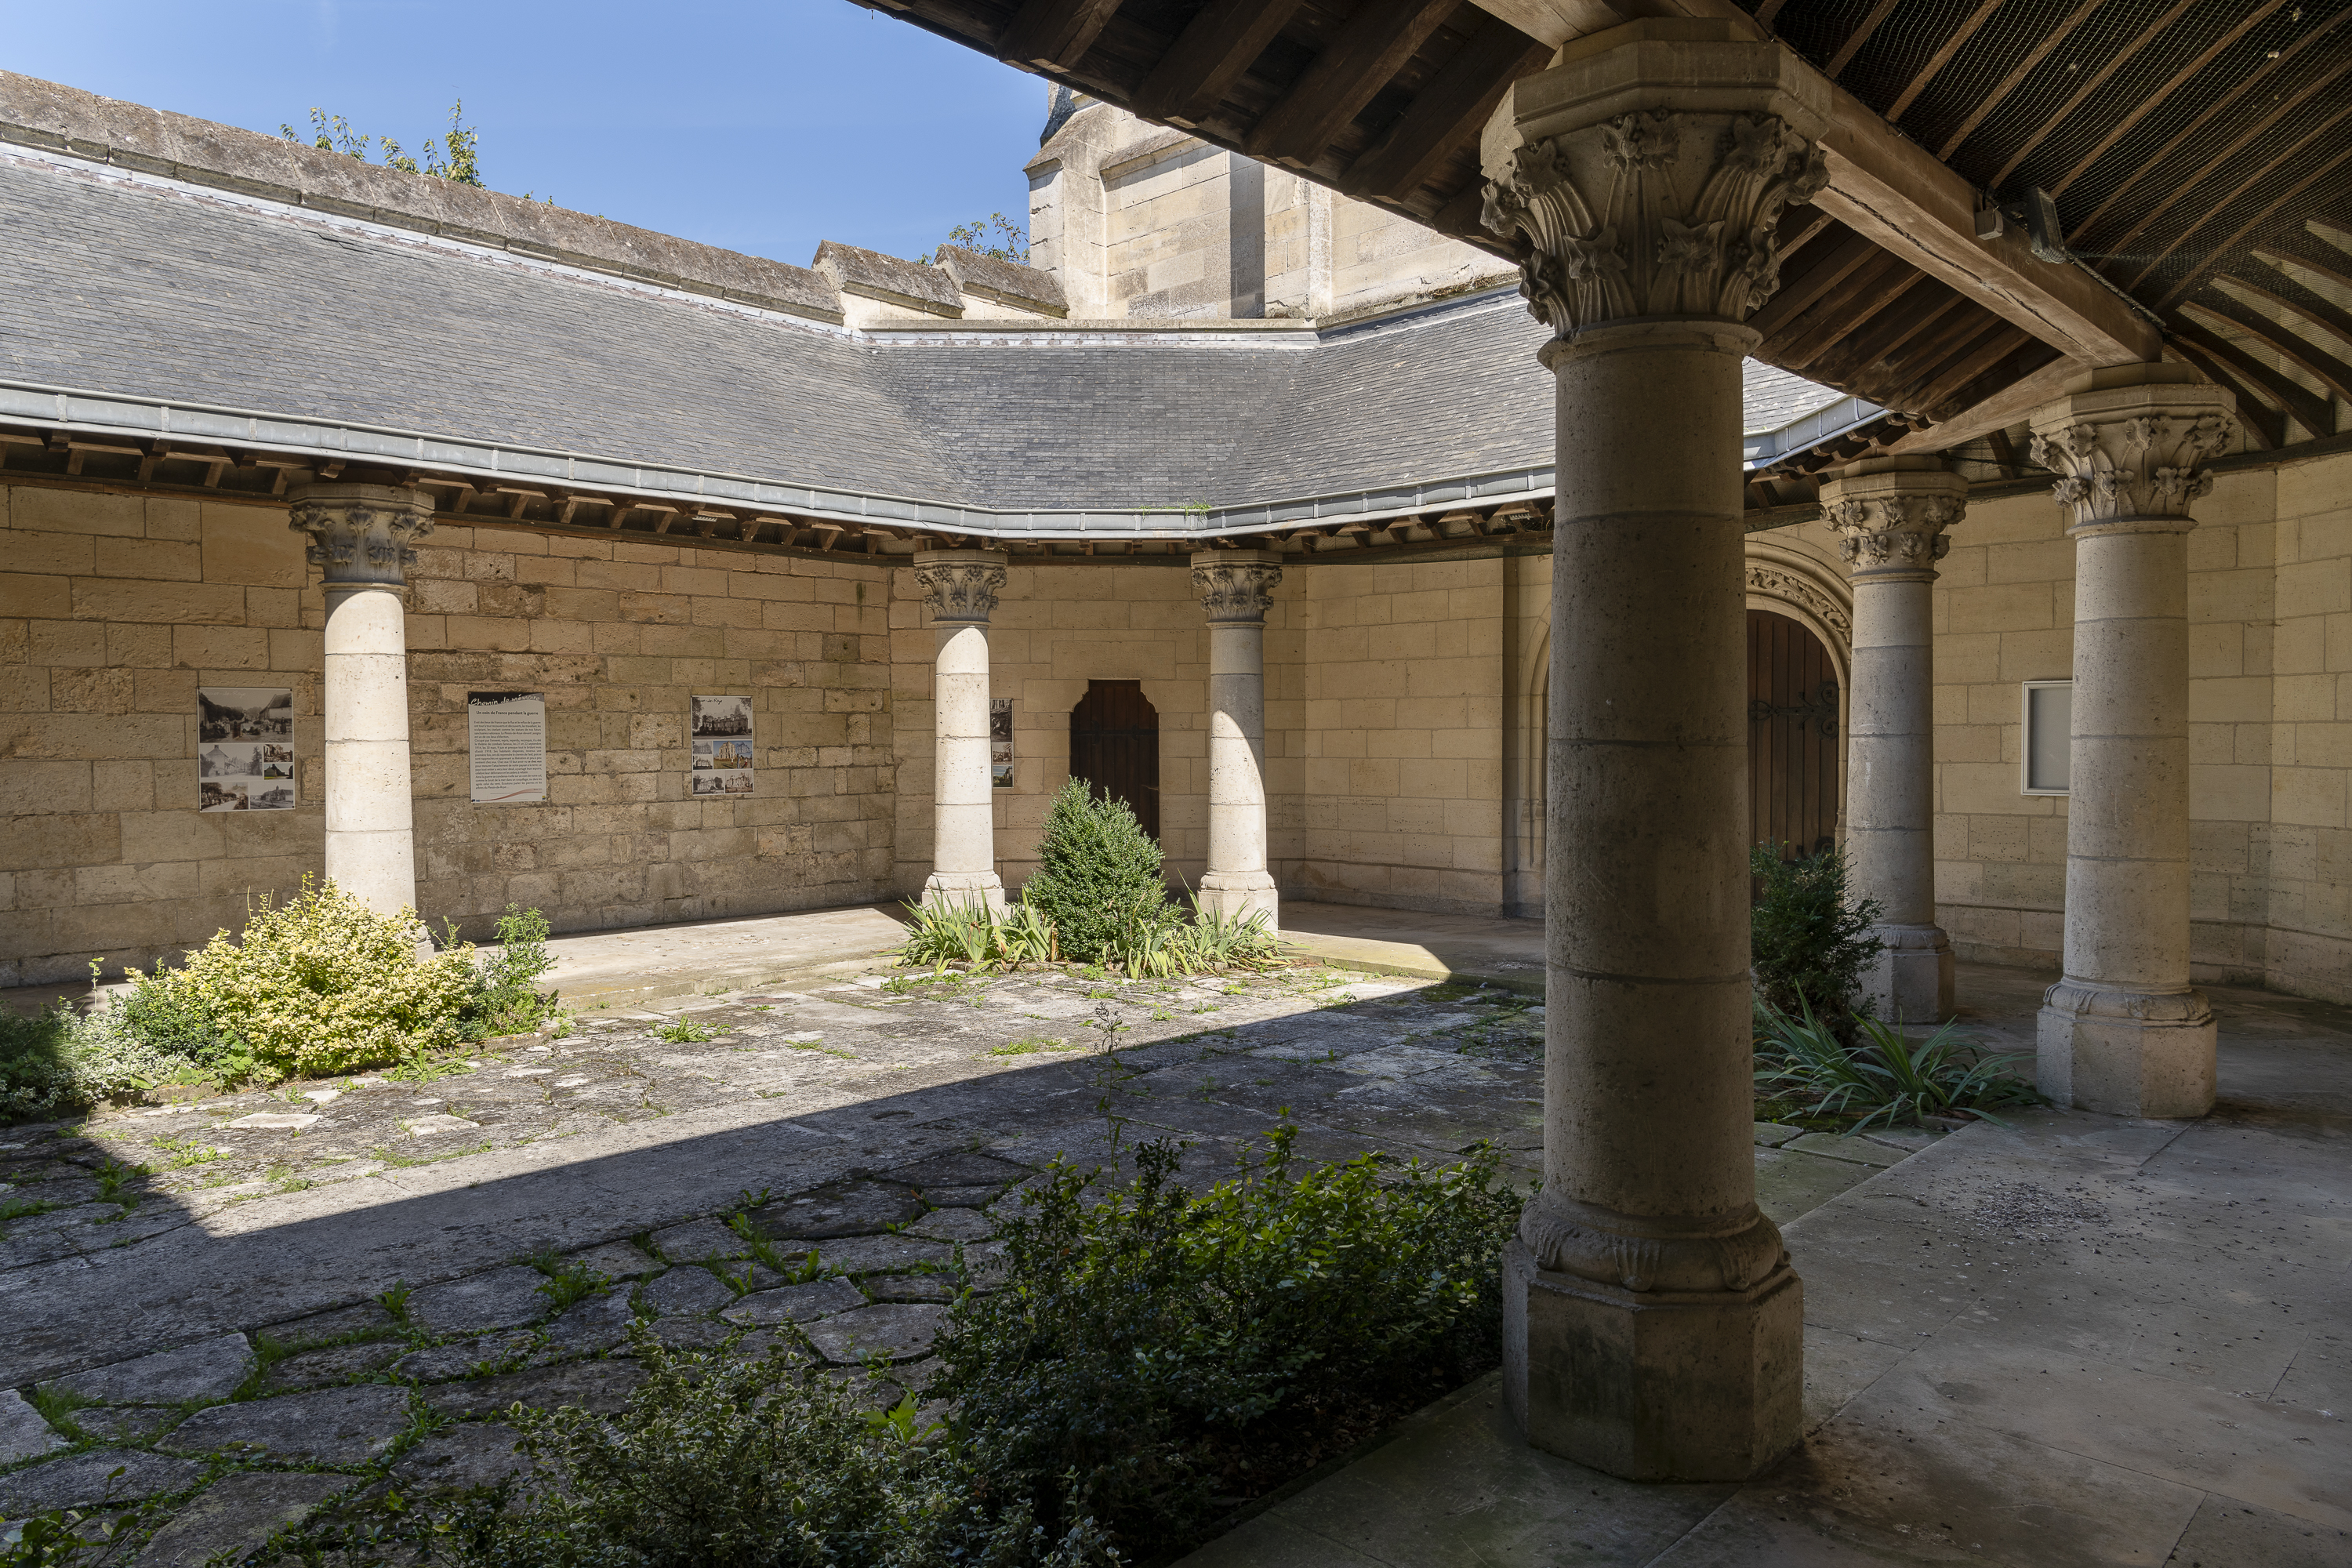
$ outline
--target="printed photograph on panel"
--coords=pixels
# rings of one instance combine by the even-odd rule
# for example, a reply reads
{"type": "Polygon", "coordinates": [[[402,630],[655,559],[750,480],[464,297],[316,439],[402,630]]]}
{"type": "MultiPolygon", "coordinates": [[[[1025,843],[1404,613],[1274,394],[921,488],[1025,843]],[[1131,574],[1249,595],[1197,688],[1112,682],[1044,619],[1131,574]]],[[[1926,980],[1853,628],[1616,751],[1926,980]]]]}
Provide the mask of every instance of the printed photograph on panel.
{"type": "Polygon", "coordinates": [[[990,726],[992,785],[996,788],[1014,788],[1013,734],[1013,700],[1008,698],[991,699],[990,726]]]}
{"type": "Polygon", "coordinates": [[[279,688],[199,688],[199,811],[292,810],[298,803],[297,768],[292,740],[292,690],[279,688]]]}
{"type": "Polygon", "coordinates": [[[692,718],[692,735],[696,738],[742,737],[748,740],[752,731],[751,699],[740,696],[697,696],[691,698],[692,718]]]}
{"type": "Polygon", "coordinates": [[[714,771],[692,772],[689,776],[691,794],[696,796],[714,796],[723,795],[727,793],[725,776],[714,771]]]}

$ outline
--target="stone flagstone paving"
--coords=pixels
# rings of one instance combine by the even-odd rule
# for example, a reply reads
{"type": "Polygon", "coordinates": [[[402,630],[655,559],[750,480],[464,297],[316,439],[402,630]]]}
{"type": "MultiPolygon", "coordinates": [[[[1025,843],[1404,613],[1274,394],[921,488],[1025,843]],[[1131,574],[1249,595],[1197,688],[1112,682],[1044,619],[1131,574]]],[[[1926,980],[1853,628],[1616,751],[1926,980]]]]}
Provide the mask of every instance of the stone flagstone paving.
{"type": "MultiPolygon", "coordinates": [[[[711,996],[677,1012],[592,1011],[570,1037],[510,1041],[467,1071],[420,1080],[385,1072],[103,1114],[80,1126],[1,1128],[0,1517],[162,1497],[171,1517],[140,1562],[187,1563],[252,1543],[340,1490],[394,1483],[414,1489],[477,1485],[521,1464],[499,1414],[513,1405],[616,1409],[637,1377],[625,1336],[640,1321],[666,1345],[761,1354],[778,1343],[834,1371],[869,1405],[920,1397],[933,1365],[928,1348],[962,1278],[988,1288],[995,1215],[1054,1157],[1118,1165],[1118,1140],[1181,1137],[1188,1179],[1213,1181],[1287,1108],[1299,1122],[1302,1158],[1449,1158],[1490,1137],[1522,1180],[1539,1163],[1542,1009],[1529,996],[1305,966],[1258,978],[1126,983],[1067,971],[970,982],[871,973],[819,989],[711,996]]],[[[1832,1140],[1760,1127],[1758,1156],[1767,1207],[1787,1219],[1902,1159],[1932,1133],[1832,1140]]]]}

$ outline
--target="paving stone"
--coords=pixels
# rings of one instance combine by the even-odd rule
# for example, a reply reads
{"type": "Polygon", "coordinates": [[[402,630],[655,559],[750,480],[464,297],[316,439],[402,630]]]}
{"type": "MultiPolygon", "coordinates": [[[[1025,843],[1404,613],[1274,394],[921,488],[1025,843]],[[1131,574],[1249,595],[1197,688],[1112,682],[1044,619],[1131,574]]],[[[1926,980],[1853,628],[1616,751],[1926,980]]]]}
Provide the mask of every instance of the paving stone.
{"type": "Polygon", "coordinates": [[[1027,1168],[976,1152],[954,1152],[934,1155],[885,1173],[886,1179],[919,1187],[1003,1185],[1024,1179],[1032,1173],[1027,1168]]]}
{"type": "Polygon", "coordinates": [[[136,1568],[195,1568],[226,1552],[241,1557],[282,1527],[301,1521],[319,1504],[356,1484],[352,1478],[331,1475],[249,1471],[227,1476],[183,1507],[152,1539],[136,1561],[136,1568]]]}
{"type": "Polygon", "coordinates": [[[17,1519],[53,1509],[85,1508],[98,1504],[128,1502],[189,1487],[203,1474],[204,1467],[196,1461],[131,1449],[100,1448],[71,1455],[0,1476],[0,1518],[17,1519]],[[110,1477],[119,1467],[121,1476],[110,1477]]]}
{"type": "Polygon", "coordinates": [[[19,1394],[12,1390],[0,1390],[0,1466],[13,1465],[68,1445],[68,1439],[49,1427],[43,1415],[19,1394]]]}
{"type": "Polygon", "coordinates": [[[632,1241],[620,1241],[607,1244],[571,1255],[565,1261],[583,1268],[593,1274],[606,1279],[623,1279],[641,1277],[660,1268],[661,1264],[648,1256],[632,1241]]]}
{"type": "Polygon", "coordinates": [[[626,1289],[616,1288],[607,1293],[586,1298],[563,1312],[547,1327],[550,1348],[574,1355],[606,1351],[625,1342],[627,1327],[634,1320],[634,1310],[626,1289]]]}
{"type": "Polygon", "coordinates": [[[262,1393],[272,1394],[338,1384],[378,1371],[400,1357],[407,1347],[402,1341],[391,1341],[339,1345],[300,1352],[273,1365],[262,1385],[262,1393]]]}
{"type": "Polygon", "coordinates": [[[511,1475],[533,1473],[539,1468],[528,1456],[516,1451],[521,1434],[502,1423],[461,1423],[437,1431],[403,1457],[388,1472],[393,1479],[414,1488],[431,1490],[458,1489],[496,1484],[511,1475]]]}
{"type": "Polygon", "coordinates": [[[928,1214],[907,1226],[902,1234],[949,1242],[974,1242],[985,1239],[995,1233],[996,1221],[976,1207],[942,1207],[928,1214]]]}
{"type": "Polygon", "coordinates": [[[418,1382],[441,1382],[470,1374],[478,1367],[497,1367],[520,1358],[538,1345],[538,1336],[528,1331],[509,1331],[411,1352],[392,1364],[394,1374],[418,1382]]]}
{"type": "Polygon", "coordinates": [[[389,1311],[377,1301],[368,1301],[276,1324],[258,1331],[260,1334],[286,1344],[315,1344],[373,1330],[389,1328],[395,1322],[389,1311]]]}
{"type": "Polygon", "coordinates": [[[926,1201],[941,1208],[984,1208],[996,1200],[1004,1191],[1003,1185],[980,1186],[930,1186],[921,1189],[921,1195],[926,1201]]]}
{"type": "Polygon", "coordinates": [[[734,1331],[728,1325],[707,1318],[686,1316],[676,1316],[656,1320],[648,1330],[656,1342],[671,1351],[701,1351],[713,1349],[726,1342],[734,1331]]]}
{"type": "Polygon", "coordinates": [[[843,1279],[829,1279],[746,1295],[719,1315],[730,1323],[751,1325],[772,1325],[783,1322],[803,1322],[860,1307],[866,1300],[857,1288],[843,1279]]]}
{"type": "Polygon", "coordinates": [[[750,1256],[751,1245],[718,1218],[705,1218],[656,1231],[650,1238],[662,1257],[673,1264],[698,1263],[710,1256],[727,1259],[750,1256]]]}
{"type": "Polygon", "coordinates": [[[704,1314],[731,1303],[737,1298],[734,1290],[706,1269],[690,1266],[677,1268],[638,1288],[637,1296],[662,1316],[704,1314]]]}
{"type": "Polygon", "coordinates": [[[631,1361],[614,1360],[569,1363],[465,1382],[443,1384],[422,1391],[421,1398],[433,1409],[456,1417],[498,1415],[518,1403],[537,1410],[575,1405],[601,1415],[620,1411],[629,1394],[644,1378],[643,1369],[631,1361]]]}
{"type": "Polygon", "coordinates": [[[914,1275],[871,1275],[860,1279],[859,1285],[868,1298],[877,1302],[941,1302],[953,1300],[961,1292],[961,1285],[953,1275],[918,1274],[914,1275]]]}
{"type": "Polygon", "coordinates": [[[1890,1167],[1906,1157],[1906,1152],[1875,1143],[1865,1138],[1808,1132],[1790,1142],[1782,1147],[1812,1154],[1879,1168],[1890,1167]]]}
{"type": "Polygon", "coordinates": [[[829,1317],[804,1331],[814,1348],[830,1362],[857,1364],[877,1354],[890,1361],[909,1360],[927,1352],[949,1310],[940,1305],[889,1303],[865,1307],[829,1317]]]}
{"type": "Polygon", "coordinates": [[[406,1304],[408,1321],[440,1335],[511,1327],[536,1320],[551,1303],[539,1289],[545,1279],[536,1269],[519,1264],[414,1290],[406,1304]]]}
{"type": "Polygon", "coordinates": [[[13,1185],[7,1195],[13,1199],[32,1201],[66,1207],[91,1203],[98,1200],[104,1187],[96,1178],[84,1175],[78,1167],[64,1165],[56,1168],[71,1173],[13,1185]]]}
{"type": "Polygon", "coordinates": [[[1804,1129],[1778,1123],[1756,1122],[1754,1126],[1754,1142],[1759,1147],[1779,1148],[1803,1135],[1804,1129]]]}
{"type": "Polygon", "coordinates": [[[818,1239],[881,1233],[889,1226],[919,1217],[923,1206],[907,1187],[871,1182],[857,1182],[823,1188],[765,1206],[753,1214],[753,1224],[767,1237],[793,1239],[818,1239]]]}
{"type": "Polygon", "coordinates": [[[405,1132],[415,1137],[430,1137],[474,1131],[480,1128],[480,1122],[445,1113],[435,1113],[406,1120],[401,1123],[405,1132]]]}
{"type": "Polygon", "coordinates": [[[167,1436],[161,1446],[171,1452],[257,1451],[277,1458],[331,1465],[358,1465],[376,1458],[409,1423],[407,1391],[381,1384],[327,1389],[206,1408],[198,1412],[167,1436]]]}
{"type": "Polygon", "coordinates": [[[847,1405],[853,1411],[887,1410],[898,1405],[904,1396],[904,1392],[892,1379],[877,1376],[863,1367],[831,1367],[823,1374],[841,1387],[847,1405]]]}
{"type": "Polygon", "coordinates": [[[316,1113],[279,1113],[265,1112],[252,1114],[228,1121],[227,1127],[240,1129],[302,1131],[316,1124],[323,1119],[316,1113]]]}
{"type": "Polygon", "coordinates": [[[952,1263],[954,1249],[950,1244],[902,1235],[845,1237],[819,1244],[815,1251],[822,1267],[850,1275],[883,1272],[901,1272],[921,1268],[946,1268],[952,1263]]]}
{"type": "Polygon", "coordinates": [[[56,1380],[57,1387],[109,1404],[163,1404],[227,1397],[252,1370],[254,1356],[243,1335],[232,1334],[100,1367],[56,1380]]]}

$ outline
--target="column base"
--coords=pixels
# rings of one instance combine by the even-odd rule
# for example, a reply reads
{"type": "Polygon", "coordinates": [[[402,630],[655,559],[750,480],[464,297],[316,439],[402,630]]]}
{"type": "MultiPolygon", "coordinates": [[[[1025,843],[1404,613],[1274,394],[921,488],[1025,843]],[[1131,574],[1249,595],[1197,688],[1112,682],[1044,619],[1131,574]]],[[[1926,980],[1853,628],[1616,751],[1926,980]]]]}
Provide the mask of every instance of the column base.
{"type": "Polygon", "coordinates": [[[1279,931],[1279,901],[1276,885],[1268,872],[1212,872],[1202,876],[1198,893],[1200,906],[1230,919],[1244,920],[1261,914],[1268,932],[1279,931]]]}
{"type": "Polygon", "coordinates": [[[2104,986],[2068,978],[2049,988],[2038,1020],[2037,1086],[2057,1104],[2108,1114],[2154,1119],[2184,1119],[2202,1116],[2211,1110],[2216,1093],[2216,1025],[2209,1005],[2199,992],[2149,993],[2104,986]]]}
{"type": "Polygon", "coordinates": [[[1636,1481],[1747,1480],[1788,1452],[1802,1436],[1802,1287],[1785,1261],[1748,1290],[1715,1292],[1638,1292],[1540,1268],[1525,1242],[1514,1237],[1503,1255],[1504,1375],[1507,1403],[1531,1446],[1608,1473],[1636,1481]]]}
{"type": "Polygon", "coordinates": [[[926,879],[920,902],[925,905],[967,906],[976,903],[983,904],[994,912],[1002,913],[1006,906],[1004,890],[998,874],[992,870],[984,872],[945,873],[935,871],[926,879]]]}
{"type": "Polygon", "coordinates": [[[1953,1016],[1955,1009],[1955,958],[1946,931],[1935,925],[1892,925],[1874,927],[1872,932],[1883,944],[1880,954],[1864,978],[1864,992],[1880,1018],[1891,1024],[1936,1024],[1953,1016]]]}

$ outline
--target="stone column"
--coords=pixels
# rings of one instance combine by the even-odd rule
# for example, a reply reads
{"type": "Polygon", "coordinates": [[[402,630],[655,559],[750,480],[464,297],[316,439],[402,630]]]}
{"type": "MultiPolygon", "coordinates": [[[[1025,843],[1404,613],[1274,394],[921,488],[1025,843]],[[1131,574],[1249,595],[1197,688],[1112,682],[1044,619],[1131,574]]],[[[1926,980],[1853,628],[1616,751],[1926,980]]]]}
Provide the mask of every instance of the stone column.
{"type": "Polygon", "coordinates": [[[362,484],[312,483],[291,491],[290,527],[312,537],[307,559],[323,569],[325,605],[323,689],[325,876],[382,914],[415,908],[415,886],[404,600],[404,567],[415,559],[408,542],[432,531],[432,504],[415,489],[362,484]]]}
{"type": "Polygon", "coordinates": [[[1950,1016],[1954,1005],[1954,961],[1948,935],[1935,921],[1934,845],[1932,585],[1948,545],[1942,530],[1961,519],[1968,483],[1933,458],[1885,458],[1853,465],[1821,487],[1825,514],[1852,568],[1854,602],[1848,726],[1847,859],[1851,897],[1878,900],[1883,910],[1874,932],[1884,947],[1865,982],[1866,994],[1882,1019],[1928,1024],[1950,1016]]]}
{"type": "Polygon", "coordinates": [[[1557,379],[1558,453],[1547,821],[1548,984],[1545,1177],[1504,1263],[1506,1393],[1532,1445],[1632,1479],[1745,1479],[1801,1436],[1801,1289],[1776,1227],[1755,1205],[1748,968],[1747,706],[1740,442],[1742,359],[1759,341],[1743,320],[1778,287],[1777,220],[1822,187],[1826,89],[1782,49],[1742,41],[1727,23],[1643,21],[1580,41],[1562,63],[1517,82],[1484,134],[1487,227],[1525,242],[1522,291],[1558,335],[1541,356],[1557,379]]]}
{"type": "Polygon", "coordinates": [[[2226,450],[2235,431],[2232,398],[2183,364],[2154,363],[2090,372],[2032,418],[2032,457],[2061,476],[2054,488],[2077,548],[2063,979],[2048,991],[2037,1030],[2039,1087],[2059,1103],[2115,1114],[2157,1118],[2197,1117],[2210,1109],[2215,1092],[2215,1023],[2204,997],[2189,986],[2189,690],[2187,546],[2190,502],[2211,489],[2204,461],[2226,450]]]}
{"type": "Polygon", "coordinates": [[[1209,837],[1207,865],[1201,885],[1201,904],[1230,917],[1262,916],[1268,930],[1278,928],[1278,898],[1267,867],[1264,726],[1264,616],[1282,574],[1276,552],[1223,549],[1192,555],[1192,583],[1207,614],[1210,636],[1209,837]]]}
{"type": "Polygon", "coordinates": [[[935,815],[933,869],[924,887],[923,902],[982,902],[1000,911],[1005,905],[1003,886],[994,864],[992,790],[990,765],[990,668],[987,622],[1008,575],[1003,553],[974,550],[919,551],[915,556],[916,575],[935,629],[935,815]]]}

